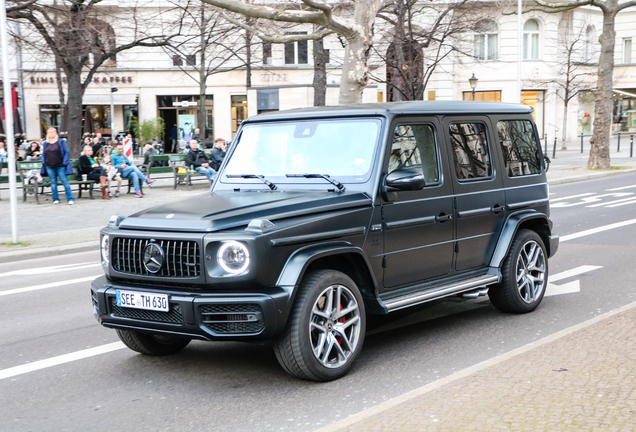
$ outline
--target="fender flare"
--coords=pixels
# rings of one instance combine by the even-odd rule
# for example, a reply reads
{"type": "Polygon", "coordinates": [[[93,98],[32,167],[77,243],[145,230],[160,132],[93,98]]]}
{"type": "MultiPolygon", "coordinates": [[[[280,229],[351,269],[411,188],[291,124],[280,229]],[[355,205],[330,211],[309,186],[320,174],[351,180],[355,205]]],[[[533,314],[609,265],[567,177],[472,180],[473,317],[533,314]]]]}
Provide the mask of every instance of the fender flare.
{"type": "MultiPolygon", "coordinates": [[[[493,254],[490,264],[491,267],[500,268],[507,255],[513,240],[521,224],[529,220],[538,219],[542,219],[548,228],[550,225],[546,215],[533,210],[520,211],[509,216],[505,222],[493,254]]],[[[549,247],[549,244],[545,246],[549,247]]]]}

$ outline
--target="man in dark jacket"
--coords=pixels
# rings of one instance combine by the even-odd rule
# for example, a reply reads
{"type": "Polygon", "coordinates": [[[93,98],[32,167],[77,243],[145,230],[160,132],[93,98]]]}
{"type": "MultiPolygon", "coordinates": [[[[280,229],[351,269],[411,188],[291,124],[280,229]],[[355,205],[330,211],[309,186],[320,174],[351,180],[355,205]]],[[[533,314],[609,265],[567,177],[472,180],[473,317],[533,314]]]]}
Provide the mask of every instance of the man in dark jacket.
{"type": "Polygon", "coordinates": [[[203,174],[210,180],[212,176],[215,172],[215,170],[211,168],[210,163],[204,151],[198,149],[198,144],[197,140],[193,139],[190,142],[190,149],[186,157],[186,167],[193,167],[196,172],[203,174]]]}
{"type": "Polygon", "coordinates": [[[214,147],[211,154],[212,160],[212,167],[214,170],[218,170],[220,166],[223,161],[226,154],[226,150],[225,141],[221,138],[217,138],[214,143],[214,147]]]}

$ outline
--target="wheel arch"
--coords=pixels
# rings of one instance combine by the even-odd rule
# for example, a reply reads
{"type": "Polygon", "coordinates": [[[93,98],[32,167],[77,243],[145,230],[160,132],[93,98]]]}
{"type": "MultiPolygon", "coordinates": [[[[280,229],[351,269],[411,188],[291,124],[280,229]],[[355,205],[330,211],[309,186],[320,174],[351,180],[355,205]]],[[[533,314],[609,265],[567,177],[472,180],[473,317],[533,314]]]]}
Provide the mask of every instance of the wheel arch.
{"type": "Polygon", "coordinates": [[[541,238],[546,248],[547,256],[551,256],[550,245],[550,237],[551,233],[550,224],[548,218],[545,214],[530,210],[510,215],[505,223],[493,254],[490,265],[492,267],[501,267],[502,264],[511,246],[515,236],[518,231],[524,229],[529,229],[536,232],[541,238]]]}

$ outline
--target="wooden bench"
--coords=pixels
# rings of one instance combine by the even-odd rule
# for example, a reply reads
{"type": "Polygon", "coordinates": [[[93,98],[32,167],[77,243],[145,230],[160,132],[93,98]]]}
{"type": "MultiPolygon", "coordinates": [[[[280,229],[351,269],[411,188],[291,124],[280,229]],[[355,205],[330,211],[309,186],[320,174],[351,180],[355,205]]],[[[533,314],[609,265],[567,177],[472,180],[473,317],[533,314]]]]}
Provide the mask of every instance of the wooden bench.
{"type": "Polygon", "coordinates": [[[202,179],[206,179],[205,175],[200,174],[191,168],[185,166],[186,154],[167,154],[163,155],[150,155],[146,167],[146,174],[149,178],[153,172],[155,174],[173,172],[173,189],[176,189],[178,185],[185,184],[190,191],[192,181],[198,179],[199,175],[202,179]],[[167,162],[169,166],[153,166],[155,162],[167,162]]]}
{"type": "MultiPolygon", "coordinates": [[[[39,195],[44,194],[44,188],[52,186],[49,177],[43,177],[43,183],[37,183],[36,178],[28,176],[29,171],[34,170],[40,171],[42,167],[41,161],[21,161],[17,163],[17,169],[23,189],[23,201],[26,201],[28,195],[34,195],[37,203],[40,204],[39,199],[39,195]]],[[[82,198],[82,191],[89,191],[89,199],[94,199],[93,194],[93,185],[99,182],[90,179],[83,181],[81,175],[75,174],[67,174],[67,178],[71,186],[78,185],[78,198],[82,198]]],[[[78,169],[78,159],[72,159],[71,164],[74,169],[78,169]]],[[[60,181],[58,185],[62,182],[60,181]]]]}

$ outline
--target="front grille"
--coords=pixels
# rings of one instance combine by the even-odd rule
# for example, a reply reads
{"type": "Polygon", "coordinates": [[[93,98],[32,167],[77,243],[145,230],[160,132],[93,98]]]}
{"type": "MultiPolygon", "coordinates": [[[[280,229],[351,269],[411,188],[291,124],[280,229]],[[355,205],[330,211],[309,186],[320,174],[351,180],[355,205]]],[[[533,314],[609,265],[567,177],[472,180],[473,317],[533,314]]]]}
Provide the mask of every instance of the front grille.
{"type": "Polygon", "coordinates": [[[150,276],[173,277],[198,277],[200,273],[200,249],[198,243],[194,241],[166,240],[158,240],[154,241],[164,250],[164,261],[158,273],[150,273],[144,265],[143,260],[145,247],[149,243],[149,239],[121,238],[114,238],[112,242],[111,258],[113,269],[119,272],[150,276]]]}
{"type": "Polygon", "coordinates": [[[169,312],[165,312],[144,310],[121,307],[116,305],[116,298],[111,296],[110,300],[111,314],[117,317],[122,317],[150,321],[181,324],[183,322],[181,309],[179,303],[170,303],[169,312]]]}
{"type": "Polygon", "coordinates": [[[227,334],[252,333],[258,333],[263,330],[264,326],[263,316],[261,307],[257,304],[220,304],[216,305],[207,305],[201,306],[200,310],[202,322],[204,326],[213,331],[219,333],[227,334]]]}

